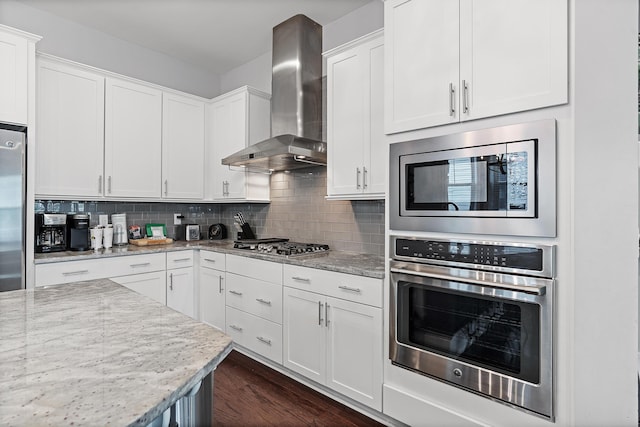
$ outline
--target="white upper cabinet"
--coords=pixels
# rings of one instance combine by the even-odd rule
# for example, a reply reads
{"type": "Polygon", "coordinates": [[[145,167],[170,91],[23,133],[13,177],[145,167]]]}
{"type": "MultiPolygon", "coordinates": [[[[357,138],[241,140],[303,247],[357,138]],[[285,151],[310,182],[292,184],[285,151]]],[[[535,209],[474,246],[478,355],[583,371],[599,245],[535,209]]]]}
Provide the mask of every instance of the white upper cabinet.
{"type": "Polygon", "coordinates": [[[461,5],[460,60],[461,94],[465,96],[465,82],[467,92],[462,103],[462,120],[478,118],[566,103],[568,99],[568,18],[567,0],[462,0],[461,5]]]}
{"type": "Polygon", "coordinates": [[[0,25],[0,122],[24,125],[28,124],[29,74],[29,63],[33,64],[35,56],[35,44],[39,38],[30,34],[4,26],[0,25]]]}
{"type": "Polygon", "coordinates": [[[458,85],[459,75],[459,2],[455,0],[386,0],[385,8],[385,133],[392,133],[427,127],[459,120],[454,111],[456,101],[453,95],[458,85]]]}
{"type": "Polygon", "coordinates": [[[384,198],[385,192],[387,147],[384,139],[383,118],[383,83],[384,52],[382,31],[378,31],[367,36],[325,53],[327,73],[327,143],[328,147],[327,188],[328,198],[357,199],[369,199],[384,198]]]}
{"type": "Polygon", "coordinates": [[[395,133],[444,124],[567,103],[568,86],[567,73],[568,17],[566,0],[387,0],[385,6],[385,133],[395,133]]]}
{"type": "Polygon", "coordinates": [[[106,81],[105,122],[105,161],[106,197],[141,198],[161,198],[162,91],[151,87],[119,79],[108,77],[106,81]]]}
{"type": "Polygon", "coordinates": [[[264,174],[247,172],[239,168],[231,168],[220,163],[222,159],[252,144],[268,138],[270,134],[270,99],[269,95],[248,87],[243,87],[216,98],[206,107],[206,126],[207,130],[206,141],[206,154],[208,166],[205,174],[206,190],[206,199],[214,201],[269,201],[269,176],[264,174]]]}
{"type": "Polygon", "coordinates": [[[173,199],[202,199],[204,195],[204,153],[205,111],[204,102],[183,96],[164,92],[163,97],[162,134],[162,197],[173,199]]]}
{"type": "Polygon", "coordinates": [[[66,64],[38,58],[37,117],[38,139],[35,146],[36,158],[36,177],[35,192],[37,196],[102,197],[104,186],[103,167],[104,127],[104,76],[66,64]]]}

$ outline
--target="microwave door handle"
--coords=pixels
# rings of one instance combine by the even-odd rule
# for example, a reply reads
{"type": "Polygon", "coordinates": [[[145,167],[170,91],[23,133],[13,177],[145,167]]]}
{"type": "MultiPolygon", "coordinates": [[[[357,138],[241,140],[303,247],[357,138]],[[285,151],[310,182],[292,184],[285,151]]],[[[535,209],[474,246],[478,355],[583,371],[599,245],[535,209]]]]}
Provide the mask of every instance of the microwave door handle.
{"type": "Polygon", "coordinates": [[[546,294],[546,285],[528,285],[528,286],[512,284],[505,284],[471,279],[473,278],[463,278],[435,272],[424,272],[391,267],[390,272],[413,276],[417,276],[436,279],[474,284],[482,286],[488,286],[503,289],[517,291],[541,296],[546,294]]]}

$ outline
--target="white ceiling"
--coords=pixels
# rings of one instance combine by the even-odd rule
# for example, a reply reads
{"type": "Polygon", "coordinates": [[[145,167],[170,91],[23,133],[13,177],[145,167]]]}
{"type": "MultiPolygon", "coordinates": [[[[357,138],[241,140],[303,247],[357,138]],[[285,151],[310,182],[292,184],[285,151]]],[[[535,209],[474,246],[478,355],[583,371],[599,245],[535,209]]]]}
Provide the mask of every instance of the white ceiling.
{"type": "Polygon", "coordinates": [[[178,58],[188,63],[217,74],[222,74],[271,50],[272,27],[294,15],[303,13],[323,26],[374,0],[20,0],[25,4],[144,47],[178,58]]]}

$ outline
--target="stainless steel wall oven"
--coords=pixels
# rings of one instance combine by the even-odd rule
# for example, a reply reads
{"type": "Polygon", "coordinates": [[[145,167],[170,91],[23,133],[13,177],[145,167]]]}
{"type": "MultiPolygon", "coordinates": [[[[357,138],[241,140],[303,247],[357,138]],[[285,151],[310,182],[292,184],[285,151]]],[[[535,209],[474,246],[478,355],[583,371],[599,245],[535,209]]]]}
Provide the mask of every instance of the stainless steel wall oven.
{"type": "Polygon", "coordinates": [[[556,233],[556,141],[555,120],[539,121],[390,144],[390,182],[389,197],[391,230],[425,231],[554,237],[556,233]]]}
{"type": "Polygon", "coordinates": [[[391,290],[390,299],[390,359],[394,364],[474,392],[527,410],[553,420],[553,344],[554,246],[482,241],[421,239],[411,237],[391,236],[392,259],[390,263],[391,290]]]}

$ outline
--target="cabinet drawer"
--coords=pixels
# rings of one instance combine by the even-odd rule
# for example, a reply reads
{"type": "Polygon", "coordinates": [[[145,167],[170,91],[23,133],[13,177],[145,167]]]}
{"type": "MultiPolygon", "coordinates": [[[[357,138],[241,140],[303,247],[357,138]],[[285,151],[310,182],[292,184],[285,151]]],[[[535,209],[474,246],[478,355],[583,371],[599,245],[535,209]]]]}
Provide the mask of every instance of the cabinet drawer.
{"type": "Polygon", "coordinates": [[[271,322],[245,312],[226,306],[226,333],[237,343],[277,363],[282,364],[282,326],[276,323],[271,322]]]}
{"type": "Polygon", "coordinates": [[[232,255],[227,255],[226,260],[226,270],[229,272],[248,277],[250,277],[269,282],[278,284],[282,284],[282,264],[273,262],[240,256],[232,255]]]}
{"type": "Polygon", "coordinates": [[[167,269],[189,267],[193,266],[193,250],[186,250],[188,251],[167,252],[166,255],[167,269]]]}
{"type": "Polygon", "coordinates": [[[71,261],[39,265],[35,265],[35,286],[43,286],[103,278],[109,273],[98,260],[85,260],[83,261],[71,261]]]}
{"type": "Polygon", "coordinates": [[[70,261],[48,264],[36,265],[36,286],[42,286],[111,277],[115,277],[164,270],[165,268],[165,259],[164,254],[147,254],[141,255],[114,257],[102,259],[93,259],[78,261],[70,261]]]}
{"type": "Polygon", "coordinates": [[[314,292],[333,297],[378,307],[382,307],[382,300],[383,284],[381,279],[372,278],[342,273],[284,264],[284,285],[295,288],[314,292]]]}
{"type": "Polygon", "coordinates": [[[282,324],[282,286],[247,277],[241,276],[231,273],[227,273],[226,279],[227,283],[226,290],[226,305],[252,314],[279,324],[282,324]]]}
{"type": "Polygon", "coordinates": [[[226,267],[225,258],[225,254],[217,252],[202,250],[200,250],[199,257],[200,266],[202,267],[214,269],[224,271],[226,267]]]}

